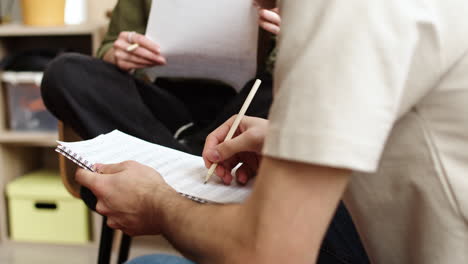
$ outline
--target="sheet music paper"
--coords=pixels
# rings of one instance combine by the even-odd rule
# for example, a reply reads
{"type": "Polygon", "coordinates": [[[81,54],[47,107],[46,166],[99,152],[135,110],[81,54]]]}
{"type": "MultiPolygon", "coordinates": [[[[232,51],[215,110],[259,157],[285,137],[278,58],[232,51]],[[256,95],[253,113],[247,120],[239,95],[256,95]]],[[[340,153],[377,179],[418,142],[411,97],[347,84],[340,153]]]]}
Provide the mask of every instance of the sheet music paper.
{"type": "Polygon", "coordinates": [[[58,141],[60,148],[70,150],[77,156],[87,161],[91,164],[99,163],[104,164],[118,163],[124,161],[133,160],[151,167],[157,170],[163,177],[167,183],[177,191],[184,194],[215,202],[222,203],[240,202],[246,199],[251,190],[252,183],[248,186],[239,186],[235,183],[229,186],[224,185],[217,177],[213,177],[211,181],[206,184],[203,184],[207,170],[204,166],[202,158],[155,144],[150,143],[116,130],[112,132],[92,139],[78,142],[64,142],[58,141]]]}
{"type": "Polygon", "coordinates": [[[238,91],[250,80],[255,76],[257,64],[258,14],[252,0],[153,0],[147,27],[146,36],[160,45],[162,54],[167,60],[167,65],[147,69],[147,73],[151,78],[162,77],[177,77],[198,78],[220,80],[230,85],[238,91]]]}

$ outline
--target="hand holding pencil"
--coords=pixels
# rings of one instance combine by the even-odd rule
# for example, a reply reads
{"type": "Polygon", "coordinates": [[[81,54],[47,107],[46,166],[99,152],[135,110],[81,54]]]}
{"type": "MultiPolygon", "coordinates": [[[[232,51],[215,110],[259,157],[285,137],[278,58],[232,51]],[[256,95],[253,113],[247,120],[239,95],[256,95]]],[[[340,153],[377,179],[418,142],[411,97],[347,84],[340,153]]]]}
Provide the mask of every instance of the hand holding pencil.
{"type": "MultiPolygon", "coordinates": [[[[268,121],[264,119],[252,117],[243,117],[251,100],[248,96],[239,114],[231,118],[215,130],[207,137],[203,153],[206,168],[212,168],[208,171],[207,178],[215,171],[217,176],[221,178],[225,184],[230,184],[234,178],[230,171],[241,162],[242,166],[237,170],[237,181],[241,184],[246,184],[250,178],[254,176],[256,173],[260,159],[260,154],[268,123],[268,121]]],[[[252,97],[261,82],[258,81],[251,92],[252,97]]]]}
{"type": "Polygon", "coordinates": [[[146,68],[166,64],[166,60],[164,56],[162,56],[159,45],[143,35],[135,32],[122,31],[114,42],[112,48],[109,49],[104,56],[104,60],[117,65],[120,69],[128,71],[128,70],[146,68]]]}

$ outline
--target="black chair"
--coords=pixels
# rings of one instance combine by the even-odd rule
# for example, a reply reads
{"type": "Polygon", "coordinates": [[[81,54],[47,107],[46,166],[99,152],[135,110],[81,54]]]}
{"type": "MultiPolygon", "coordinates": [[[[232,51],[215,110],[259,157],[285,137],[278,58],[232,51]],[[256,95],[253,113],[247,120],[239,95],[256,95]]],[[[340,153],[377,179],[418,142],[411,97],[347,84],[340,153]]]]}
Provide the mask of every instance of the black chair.
{"type": "MultiPolygon", "coordinates": [[[[98,264],[110,264],[111,252],[114,239],[114,230],[108,227],[106,223],[108,217],[103,217],[100,241],[99,247],[98,258],[98,264]]],[[[128,259],[131,242],[131,237],[123,233],[119,249],[117,264],[121,264],[127,261],[128,259]]]]}

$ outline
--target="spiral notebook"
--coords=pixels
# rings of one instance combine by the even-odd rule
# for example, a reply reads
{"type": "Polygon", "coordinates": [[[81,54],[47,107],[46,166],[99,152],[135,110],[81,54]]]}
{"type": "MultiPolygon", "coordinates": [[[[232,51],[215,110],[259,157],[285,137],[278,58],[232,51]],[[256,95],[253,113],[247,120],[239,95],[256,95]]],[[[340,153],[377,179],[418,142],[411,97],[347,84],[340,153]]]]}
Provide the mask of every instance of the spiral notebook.
{"type": "Polygon", "coordinates": [[[115,130],[107,134],[101,135],[93,139],[76,142],[67,142],[57,141],[59,144],[55,150],[81,167],[88,170],[93,171],[92,167],[95,163],[108,164],[117,163],[129,160],[133,160],[151,167],[155,169],[160,173],[167,183],[184,196],[198,202],[234,203],[244,201],[248,196],[251,191],[252,183],[247,186],[241,186],[234,183],[228,186],[224,185],[217,177],[213,177],[207,184],[204,184],[204,177],[207,171],[201,157],[192,155],[186,153],[148,142],[126,134],[117,130],[115,130]]]}

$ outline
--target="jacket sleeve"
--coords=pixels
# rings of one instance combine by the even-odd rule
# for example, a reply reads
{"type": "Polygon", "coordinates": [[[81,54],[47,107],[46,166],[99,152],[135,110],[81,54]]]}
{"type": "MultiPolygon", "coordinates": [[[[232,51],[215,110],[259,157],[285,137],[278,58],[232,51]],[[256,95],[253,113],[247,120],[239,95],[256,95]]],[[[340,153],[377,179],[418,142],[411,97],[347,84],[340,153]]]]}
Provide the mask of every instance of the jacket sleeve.
{"type": "Polygon", "coordinates": [[[113,10],[111,20],[106,34],[97,52],[96,56],[99,58],[103,58],[106,53],[112,46],[114,42],[122,31],[134,31],[143,34],[145,33],[151,4],[151,0],[119,0],[113,10]]]}

